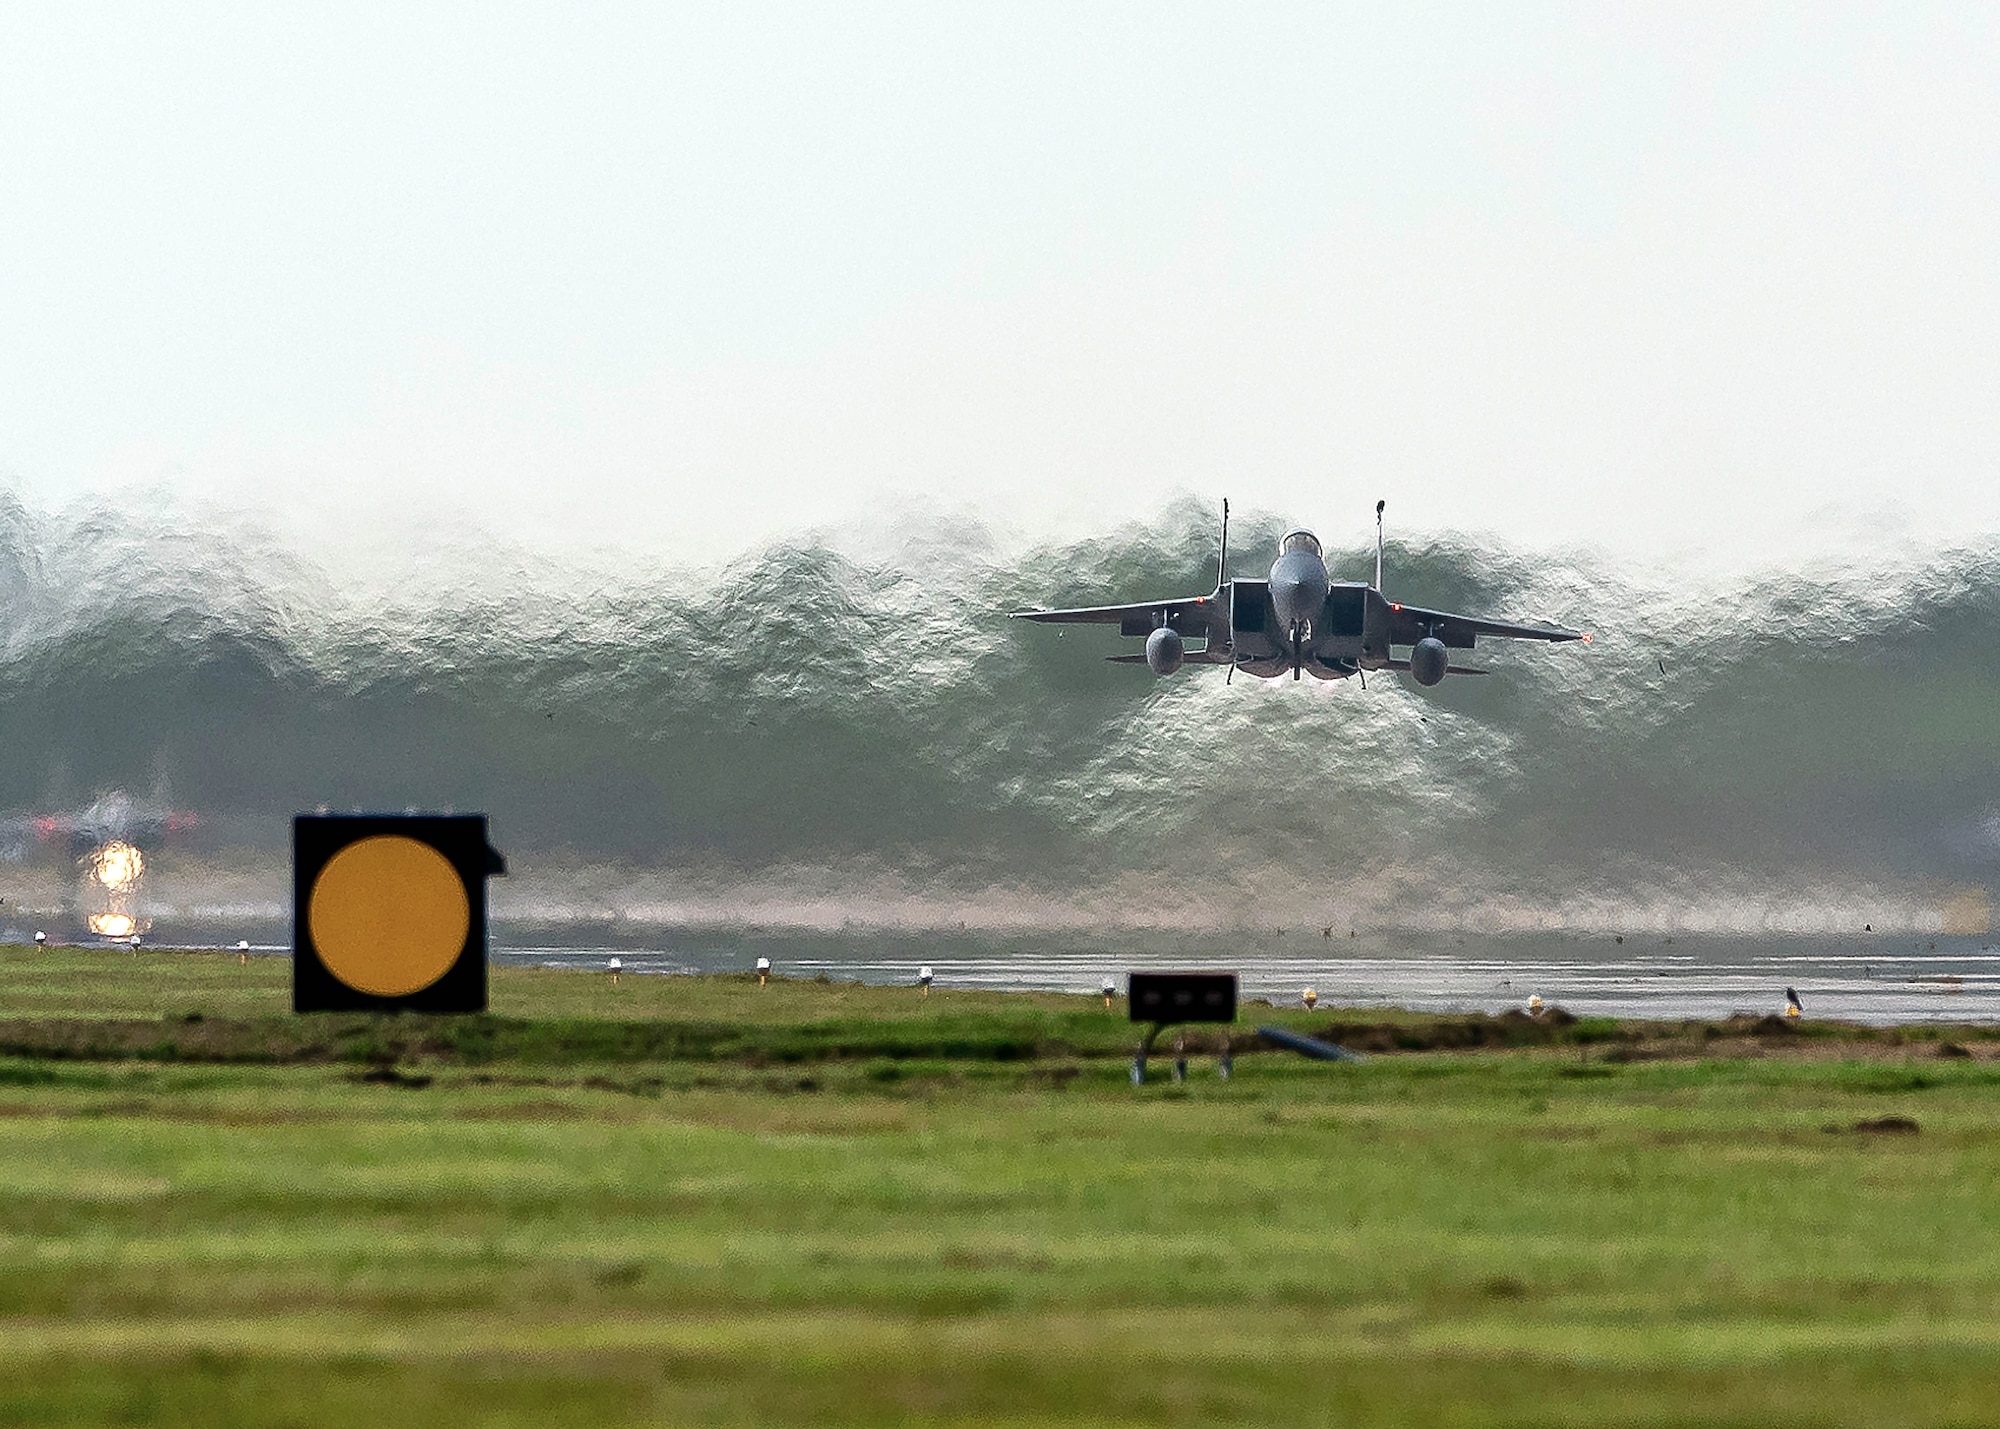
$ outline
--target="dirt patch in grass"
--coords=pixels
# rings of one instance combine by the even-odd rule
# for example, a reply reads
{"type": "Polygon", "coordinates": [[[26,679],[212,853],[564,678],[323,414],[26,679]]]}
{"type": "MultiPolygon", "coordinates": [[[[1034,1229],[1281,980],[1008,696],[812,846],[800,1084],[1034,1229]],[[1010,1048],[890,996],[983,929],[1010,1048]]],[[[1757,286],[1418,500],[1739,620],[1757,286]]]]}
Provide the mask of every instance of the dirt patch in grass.
{"type": "Polygon", "coordinates": [[[349,1078],[357,1083],[397,1087],[414,1090],[425,1089],[432,1085],[434,1079],[430,1074],[405,1072],[394,1064],[379,1064],[349,1078]]]}
{"type": "Polygon", "coordinates": [[[522,1018],[320,1014],[246,1019],[174,1016],[160,1019],[41,1018],[0,1021],[0,1055],[43,1061],[75,1060],[279,1064],[359,1063],[376,1067],[414,1060],[465,1063],[610,1064],[679,1061],[714,1061],[773,1068],[822,1062],[870,1059],[1030,1062],[1051,1056],[1093,1052],[1035,1026],[1036,1018],[941,1016],[935,1024],[908,1020],[787,1025],[522,1018]]]}
{"type": "Polygon", "coordinates": [[[1852,1129],[1855,1133],[1871,1135],[1914,1135],[1920,1132],[1920,1124],[1914,1119],[1906,1116],[1890,1115],[1857,1121],[1852,1129]]]}
{"type": "MultiPolygon", "coordinates": [[[[866,1064],[877,1083],[937,1077],[946,1066],[1019,1066],[1044,1086],[1060,1086],[1087,1060],[1130,1057],[1134,1029],[1113,1017],[1051,1014],[1024,1000],[1021,1009],[974,1013],[944,1009],[935,1018],[846,1016],[818,1023],[336,1014],[234,1018],[187,1013],[158,1018],[40,1018],[0,1020],[0,1057],[23,1058],[24,1066],[0,1073],[0,1082],[45,1082],[50,1063],[152,1062],[283,1065],[346,1064],[376,1069],[370,1075],[386,1084],[415,1087],[409,1064],[597,1069],[633,1064],[704,1063],[764,1071],[773,1089],[813,1091],[820,1081],[815,1065],[866,1064]]],[[[1270,1013],[1267,1020],[1347,1049],[1375,1055],[1572,1047],[1611,1063],[1746,1057],[1895,1058],[1921,1051],[1940,1057],[1974,1057],[1968,1046],[2000,1037],[2000,1029],[1975,1027],[1884,1029],[1768,1017],[1666,1022],[1576,1017],[1552,1007],[1535,1017],[1516,1009],[1493,1015],[1323,1011],[1315,1015],[1270,1013]]],[[[1209,1057],[1226,1045],[1234,1055],[1275,1054],[1250,1026],[1207,1034],[1194,1054],[1209,1057]]],[[[623,1082],[615,1089],[654,1095],[653,1087],[623,1082]]]]}
{"type": "MultiPolygon", "coordinates": [[[[1355,1051],[1371,1054],[1569,1048],[1590,1051],[1596,1060],[1588,1065],[1776,1057],[1805,1060],[1905,1061],[1914,1055],[1981,1060],[1972,1045],[2000,1038],[2000,1027],[1964,1026],[1899,1028],[1745,1015],[1726,1019],[1665,1021],[1576,1018],[1553,1007],[1536,1018],[1516,1009],[1496,1015],[1444,1015],[1335,1013],[1304,1022],[1287,1020],[1286,1028],[1355,1051]]],[[[1253,1033],[1235,1032],[1230,1039],[1237,1052],[1266,1050],[1253,1033]]],[[[1585,1070],[1574,1075],[1607,1076],[1607,1070],[1585,1070]]]]}

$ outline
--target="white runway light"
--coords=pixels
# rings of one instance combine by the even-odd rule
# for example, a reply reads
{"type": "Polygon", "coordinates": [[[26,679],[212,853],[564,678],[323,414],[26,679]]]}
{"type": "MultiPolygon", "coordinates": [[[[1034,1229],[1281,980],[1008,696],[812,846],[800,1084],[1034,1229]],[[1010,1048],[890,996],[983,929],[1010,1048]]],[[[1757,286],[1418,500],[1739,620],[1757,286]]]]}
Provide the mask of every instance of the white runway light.
{"type": "Polygon", "coordinates": [[[614,985],[617,985],[622,969],[622,959],[614,957],[609,960],[607,969],[614,985]]]}
{"type": "Polygon", "coordinates": [[[928,965],[923,965],[918,971],[917,980],[922,990],[923,995],[927,997],[934,978],[933,969],[928,965]]]}
{"type": "Polygon", "coordinates": [[[768,957],[760,956],[756,961],[756,970],[760,987],[767,985],[768,980],[771,973],[771,962],[768,957]]]}

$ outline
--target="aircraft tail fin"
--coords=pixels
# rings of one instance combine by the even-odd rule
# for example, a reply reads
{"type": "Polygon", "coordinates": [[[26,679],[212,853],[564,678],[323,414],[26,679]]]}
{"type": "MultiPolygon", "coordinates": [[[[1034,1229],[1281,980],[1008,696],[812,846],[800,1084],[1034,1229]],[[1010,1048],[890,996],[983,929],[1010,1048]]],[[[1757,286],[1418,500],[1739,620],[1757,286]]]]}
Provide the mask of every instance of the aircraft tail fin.
{"type": "Polygon", "coordinates": [[[1383,586],[1383,514],[1386,504],[1386,499],[1378,500],[1376,509],[1377,523],[1377,547],[1374,586],[1379,593],[1383,586]]]}

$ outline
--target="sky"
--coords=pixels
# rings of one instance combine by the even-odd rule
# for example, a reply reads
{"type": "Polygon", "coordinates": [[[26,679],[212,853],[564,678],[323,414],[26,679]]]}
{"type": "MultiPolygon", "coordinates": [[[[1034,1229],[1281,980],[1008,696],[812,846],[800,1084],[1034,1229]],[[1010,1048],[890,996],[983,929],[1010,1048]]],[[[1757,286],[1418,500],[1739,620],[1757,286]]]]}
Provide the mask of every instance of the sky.
{"type": "Polygon", "coordinates": [[[913,508],[968,511],[1025,536],[1102,528],[1188,493],[1269,509],[1359,543],[1378,496],[1404,531],[1478,531],[1517,543],[1796,560],[1861,539],[1973,539],[2000,532],[2000,18],[1992,5],[863,4],[14,4],[0,46],[0,485],[43,507],[162,494],[263,513],[328,551],[457,521],[512,538],[675,561],[719,557],[818,524],[896,522],[913,508]]]}

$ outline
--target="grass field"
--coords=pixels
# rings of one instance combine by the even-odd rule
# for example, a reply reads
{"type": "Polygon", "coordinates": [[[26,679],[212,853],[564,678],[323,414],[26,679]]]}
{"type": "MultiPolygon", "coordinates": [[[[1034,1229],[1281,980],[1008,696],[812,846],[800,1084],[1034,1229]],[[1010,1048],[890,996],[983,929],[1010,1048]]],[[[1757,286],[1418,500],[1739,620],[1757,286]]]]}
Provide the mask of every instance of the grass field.
{"type": "Polygon", "coordinates": [[[2000,1417],[2000,1062],[1976,1030],[1921,1036],[1758,1025],[1649,1027],[1247,1010],[1242,1026],[1278,1019],[1388,1051],[1357,1066],[1242,1051],[1227,1083],[1203,1060],[1187,1083],[1128,1084],[1129,1026],[1095,1000],[814,984],[496,970],[492,1018],[290,1017],[285,963],[220,955],[0,950],[0,1424],[719,1424],[1994,1425],[2000,1417]]]}

